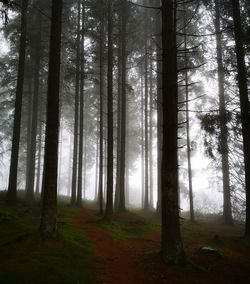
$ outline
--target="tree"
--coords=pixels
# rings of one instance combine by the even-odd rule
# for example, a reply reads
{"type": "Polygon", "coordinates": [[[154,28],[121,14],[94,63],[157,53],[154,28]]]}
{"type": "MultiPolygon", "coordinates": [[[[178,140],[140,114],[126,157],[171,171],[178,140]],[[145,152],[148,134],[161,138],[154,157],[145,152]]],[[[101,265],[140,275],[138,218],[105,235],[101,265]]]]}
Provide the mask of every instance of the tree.
{"type": "MultiPolygon", "coordinates": [[[[29,152],[30,160],[28,164],[29,167],[28,172],[28,181],[26,187],[26,197],[29,202],[32,202],[34,197],[34,189],[35,171],[36,149],[37,124],[38,120],[39,93],[40,81],[40,74],[41,52],[41,39],[42,19],[42,15],[38,9],[36,16],[36,25],[38,30],[34,42],[33,50],[34,56],[34,68],[33,66],[34,74],[34,79],[32,109],[32,120],[31,127],[30,148],[29,152]]],[[[40,0],[37,0],[37,6],[39,10],[40,0]]]]}
{"type": "Polygon", "coordinates": [[[108,104],[108,143],[107,148],[108,146],[107,153],[107,199],[104,218],[106,221],[110,221],[112,217],[113,213],[113,41],[112,37],[113,27],[113,0],[108,0],[108,63],[107,82],[108,104]]]}
{"type": "Polygon", "coordinates": [[[184,252],[181,235],[179,216],[178,191],[178,175],[177,142],[177,126],[178,122],[177,115],[177,104],[178,98],[177,81],[177,65],[176,30],[175,31],[176,23],[176,3],[172,0],[165,1],[162,1],[162,92],[163,114],[163,123],[162,164],[162,178],[161,182],[162,190],[162,202],[161,206],[162,214],[162,228],[161,253],[163,260],[168,262],[179,263],[184,261],[184,252]]]}
{"type": "Polygon", "coordinates": [[[119,197],[119,204],[118,211],[125,211],[125,171],[126,163],[125,159],[126,155],[125,156],[126,150],[126,116],[127,110],[126,103],[127,105],[126,99],[127,101],[126,92],[126,82],[127,78],[126,63],[127,59],[126,48],[126,30],[128,13],[127,8],[127,1],[123,0],[121,4],[122,13],[121,18],[121,35],[120,33],[121,39],[121,130],[121,134],[120,163],[120,171],[119,190],[120,192],[119,197]]]}
{"type": "Polygon", "coordinates": [[[222,37],[220,19],[221,18],[220,11],[220,4],[218,0],[215,0],[215,21],[216,43],[217,56],[218,74],[218,79],[219,101],[219,110],[220,136],[220,149],[222,160],[223,189],[223,199],[224,197],[223,212],[224,220],[226,224],[232,224],[233,220],[232,219],[232,215],[230,189],[229,164],[228,155],[228,138],[227,119],[227,115],[225,103],[225,90],[224,92],[225,77],[223,64],[222,41],[222,37]]]}
{"type": "MultiPolygon", "coordinates": [[[[77,206],[81,207],[82,205],[82,180],[83,150],[83,136],[84,116],[84,78],[85,74],[84,69],[84,37],[85,29],[84,31],[85,11],[85,1],[83,1],[82,6],[82,24],[81,41],[80,46],[81,44],[80,58],[81,65],[80,86],[80,103],[79,130],[79,146],[78,167],[78,175],[77,196],[77,206]]],[[[85,162],[86,160],[86,152],[85,154],[85,162]]],[[[86,166],[85,168],[85,174],[86,172],[86,166]]],[[[86,146],[86,141],[85,144],[86,146]]]]}
{"type": "Polygon", "coordinates": [[[24,76],[25,64],[26,42],[27,26],[27,15],[28,1],[26,0],[22,0],[21,17],[21,30],[19,52],[18,72],[17,79],[16,93],[15,108],[14,121],[12,141],[11,160],[10,166],[9,181],[7,197],[7,204],[12,205],[16,202],[17,180],[18,157],[19,151],[20,134],[21,118],[22,105],[23,89],[24,76]]]}
{"type": "Polygon", "coordinates": [[[58,232],[57,231],[57,181],[58,159],[59,111],[59,95],[60,73],[60,59],[61,43],[62,9],[62,0],[52,0],[52,7],[51,26],[50,39],[49,67],[48,78],[47,103],[46,135],[45,142],[43,185],[42,211],[40,225],[40,232],[42,236],[51,237],[56,237],[58,232]]]}
{"type": "Polygon", "coordinates": [[[240,7],[239,0],[232,0],[233,16],[234,25],[235,43],[235,48],[237,61],[238,81],[239,93],[240,101],[241,119],[242,125],[243,147],[244,156],[245,172],[245,179],[246,201],[246,211],[245,234],[246,236],[250,236],[250,142],[250,122],[249,101],[248,94],[247,77],[247,73],[245,61],[245,54],[243,40],[243,36],[241,20],[240,7]]]}
{"type": "Polygon", "coordinates": [[[80,11],[80,0],[78,0],[77,5],[77,12],[78,10],[77,19],[77,31],[76,52],[76,58],[75,89],[75,97],[74,128],[73,156],[72,175],[71,196],[71,205],[75,205],[76,201],[77,176],[77,163],[78,143],[78,139],[79,117],[79,93],[80,87],[79,83],[80,71],[80,16],[81,18],[80,11]]]}

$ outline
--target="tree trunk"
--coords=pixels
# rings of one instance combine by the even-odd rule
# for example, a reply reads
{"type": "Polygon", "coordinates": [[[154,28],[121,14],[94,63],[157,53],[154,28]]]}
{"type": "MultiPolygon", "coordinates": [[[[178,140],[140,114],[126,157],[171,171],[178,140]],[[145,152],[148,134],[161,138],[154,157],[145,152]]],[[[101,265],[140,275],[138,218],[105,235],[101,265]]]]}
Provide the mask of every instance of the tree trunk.
{"type": "Polygon", "coordinates": [[[58,152],[59,108],[59,96],[60,74],[60,61],[61,39],[61,29],[62,7],[62,0],[53,0],[52,3],[51,29],[50,38],[50,51],[49,62],[48,81],[47,104],[46,136],[45,141],[44,171],[43,191],[42,210],[40,228],[40,232],[42,236],[53,237],[57,236],[57,181],[58,159],[58,152]]]}
{"type": "Polygon", "coordinates": [[[143,79],[141,76],[141,196],[142,202],[141,200],[142,207],[143,209],[145,197],[145,162],[144,155],[145,157],[144,146],[144,106],[144,102],[143,85],[143,79]]]}
{"type": "Polygon", "coordinates": [[[163,138],[162,173],[162,229],[161,254],[164,261],[176,263],[183,261],[184,257],[184,251],[181,237],[179,217],[178,190],[178,175],[177,134],[178,117],[177,108],[178,95],[177,84],[177,63],[175,15],[176,12],[175,1],[169,0],[165,1],[162,1],[162,86],[163,108],[163,138]]]}
{"type": "Polygon", "coordinates": [[[226,112],[225,99],[225,93],[224,89],[225,81],[225,77],[223,64],[222,43],[222,37],[220,21],[221,16],[220,15],[220,9],[218,0],[215,0],[215,21],[216,43],[217,56],[218,74],[218,80],[219,102],[220,129],[221,133],[220,134],[220,146],[222,158],[222,165],[223,187],[223,197],[224,201],[223,206],[223,210],[224,222],[229,225],[233,224],[231,204],[230,183],[229,167],[228,150],[228,133],[226,112]]]}
{"type": "Polygon", "coordinates": [[[8,205],[12,205],[16,203],[17,181],[18,158],[19,152],[20,133],[21,117],[22,106],[23,88],[24,77],[25,65],[26,39],[27,27],[27,16],[28,0],[22,0],[21,17],[21,32],[19,50],[19,57],[17,79],[15,107],[14,120],[13,129],[12,144],[11,155],[10,168],[8,188],[7,197],[7,201],[6,199],[8,205]]]}
{"type": "MultiPolygon", "coordinates": [[[[31,136],[30,157],[29,170],[29,174],[26,194],[26,198],[30,204],[34,198],[34,185],[35,175],[36,153],[36,147],[37,127],[38,113],[39,95],[40,75],[41,49],[41,41],[42,19],[42,14],[38,11],[36,17],[37,15],[37,27],[38,31],[35,38],[34,55],[34,89],[32,107],[32,119],[31,136]]],[[[38,9],[39,9],[39,1],[38,3],[38,9]]]]}
{"type": "MultiPolygon", "coordinates": [[[[83,141],[84,135],[83,131],[84,125],[84,34],[85,8],[85,1],[83,1],[82,4],[82,26],[81,41],[80,46],[81,44],[80,59],[81,64],[80,73],[81,71],[80,80],[80,106],[79,137],[79,146],[78,167],[78,177],[77,196],[77,206],[80,207],[82,206],[82,194],[83,186],[82,188],[83,160],[83,141]]],[[[86,159],[86,150],[85,152],[85,161],[86,159]]],[[[84,169],[86,173],[86,168],[84,168],[84,169]]],[[[84,181],[85,183],[85,178],[84,181]]]]}
{"type": "Polygon", "coordinates": [[[127,73],[126,69],[127,64],[126,43],[126,37],[127,15],[127,1],[123,0],[122,3],[121,27],[121,83],[121,138],[120,169],[120,173],[119,188],[120,192],[119,207],[119,212],[125,211],[125,171],[126,163],[125,159],[126,155],[126,110],[127,106],[126,97],[126,83],[127,73]]]}
{"type": "Polygon", "coordinates": [[[186,6],[184,3],[184,35],[184,46],[185,66],[185,90],[186,110],[186,131],[187,151],[188,171],[188,175],[189,195],[190,215],[190,218],[191,222],[194,222],[194,216],[193,197],[193,190],[192,177],[191,156],[190,135],[189,113],[189,102],[188,73],[187,69],[188,67],[187,46],[186,27],[187,23],[186,14],[186,6]]]}
{"type": "Polygon", "coordinates": [[[42,128],[43,130],[42,123],[42,110],[41,97],[40,100],[39,117],[39,126],[38,143],[38,157],[37,166],[36,183],[36,191],[35,191],[37,196],[39,195],[40,189],[40,185],[41,169],[41,165],[42,147],[42,128]]]}
{"type": "Polygon", "coordinates": [[[114,207],[115,211],[119,211],[120,193],[120,188],[121,168],[121,115],[122,117],[121,111],[122,97],[121,99],[122,93],[121,88],[122,64],[122,35],[121,37],[122,31],[122,12],[119,12],[119,30],[118,51],[118,68],[117,83],[118,85],[117,90],[118,88],[117,97],[118,95],[117,104],[118,104],[117,109],[117,141],[116,170],[116,181],[115,198],[115,202],[114,207]]]}
{"type": "Polygon", "coordinates": [[[113,213],[113,41],[112,37],[113,25],[113,18],[112,13],[113,5],[112,0],[108,0],[108,69],[107,76],[108,76],[107,80],[108,86],[107,84],[108,102],[108,133],[107,166],[107,200],[105,214],[104,219],[109,222],[111,220],[113,213]]]}
{"type": "Polygon", "coordinates": [[[250,142],[250,120],[249,103],[248,94],[247,77],[247,73],[245,61],[245,53],[243,41],[243,36],[241,20],[239,0],[232,0],[233,10],[234,30],[235,36],[235,40],[236,46],[235,46],[237,61],[238,81],[240,101],[241,116],[242,124],[243,146],[244,157],[245,171],[245,179],[246,201],[246,211],[245,234],[246,236],[250,236],[250,142]]]}
{"type": "MultiPolygon", "coordinates": [[[[146,32],[145,51],[145,61],[144,72],[145,72],[144,76],[145,84],[144,82],[145,94],[145,102],[144,100],[145,106],[144,105],[145,110],[145,187],[144,206],[144,210],[148,210],[149,208],[149,195],[148,176],[148,130],[148,49],[147,34],[146,32]]],[[[146,18],[147,20],[147,15],[146,18]]]]}
{"type": "MultiPolygon", "coordinates": [[[[154,191],[153,184],[153,63],[151,58],[150,60],[150,65],[149,76],[150,80],[149,85],[150,85],[149,92],[150,94],[149,99],[150,97],[149,104],[149,187],[150,199],[149,197],[150,203],[150,208],[153,209],[154,207],[154,199],[153,195],[154,191]]],[[[153,54],[153,50],[151,46],[151,54],[153,54]]]]}
{"type": "Polygon", "coordinates": [[[28,100],[27,105],[28,103],[27,110],[27,140],[26,159],[26,174],[25,191],[27,195],[28,189],[29,178],[30,164],[30,159],[31,155],[30,151],[31,145],[31,135],[32,117],[32,89],[33,77],[32,79],[30,78],[28,86],[28,100]]]}
{"type": "Polygon", "coordinates": [[[71,201],[71,205],[76,205],[76,201],[77,179],[77,171],[78,143],[78,139],[79,117],[79,91],[80,85],[79,87],[80,67],[80,15],[80,0],[78,0],[77,5],[78,12],[77,21],[77,31],[76,52],[76,72],[75,93],[75,103],[74,124],[74,130],[73,159],[72,170],[71,201]]]}
{"type": "MultiPolygon", "coordinates": [[[[160,32],[161,30],[161,18],[160,18],[157,13],[156,20],[156,34],[158,34],[157,39],[156,37],[157,47],[157,214],[161,216],[161,173],[162,153],[162,119],[163,121],[162,114],[162,40],[160,32]]],[[[160,6],[161,5],[161,1],[159,1],[158,5],[160,6]]]]}
{"type": "Polygon", "coordinates": [[[103,44],[104,38],[104,26],[102,20],[100,23],[100,37],[99,41],[100,63],[100,88],[99,92],[100,100],[100,119],[99,117],[100,125],[99,129],[100,137],[100,143],[99,148],[100,146],[99,153],[99,180],[98,191],[99,211],[100,215],[103,215],[103,99],[104,95],[103,86],[104,77],[103,79],[104,73],[104,63],[103,65],[104,57],[104,42],[103,44]]]}

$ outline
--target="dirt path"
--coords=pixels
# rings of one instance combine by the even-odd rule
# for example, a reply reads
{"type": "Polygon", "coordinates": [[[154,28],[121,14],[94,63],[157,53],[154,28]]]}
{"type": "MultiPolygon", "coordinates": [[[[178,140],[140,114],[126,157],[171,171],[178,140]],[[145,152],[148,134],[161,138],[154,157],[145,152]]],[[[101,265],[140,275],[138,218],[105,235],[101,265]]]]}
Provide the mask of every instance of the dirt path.
{"type": "Polygon", "coordinates": [[[160,245],[159,235],[144,239],[143,238],[135,239],[120,240],[114,239],[98,224],[97,220],[94,216],[95,213],[82,210],[76,221],[84,231],[88,239],[90,239],[96,249],[97,255],[96,262],[97,276],[93,284],[157,284],[162,283],[177,284],[195,284],[218,283],[222,284],[229,283],[237,284],[250,283],[250,279],[248,267],[244,267],[244,260],[238,263],[234,263],[230,260],[226,259],[218,259],[214,257],[206,257],[195,254],[193,259],[205,267],[206,269],[202,271],[181,267],[164,264],[157,255],[149,252],[155,251],[159,251],[160,245]]]}
{"type": "Polygon", "coordinates": [[[98,225],[94,219],[84,211],[78,216],[78,221],[84,229],[87,236],[93,243],[96,248],[97,254],[97,277],[94,283],[97,284],[138,284],[159,283],[156,278],[156,275],[148,269],[150,265],[150,261],[145,261],[145,245],[148,249],[150,246],[150,240],[136,240],[122,241],[114,239],[98,225]]]}

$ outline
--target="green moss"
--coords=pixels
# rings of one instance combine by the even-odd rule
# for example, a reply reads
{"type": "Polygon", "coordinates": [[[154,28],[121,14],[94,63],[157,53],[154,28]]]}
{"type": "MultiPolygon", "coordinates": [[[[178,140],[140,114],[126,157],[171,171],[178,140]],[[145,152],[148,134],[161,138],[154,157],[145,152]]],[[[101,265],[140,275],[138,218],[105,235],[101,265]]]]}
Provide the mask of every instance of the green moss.
{"type": "Polygon", "coordinates": [[[160,224],[158,219],[154,217],[150,213],[150,216],[143,216],[140,211],[136,212],[130,212],[128,211],[120,215],[116,215],[111,223],[102,223],[102,228],[108,232],[114,238],[122,240],[129,239],[142,239],[146,237],[160,232],[160,224]]]}
{"type": "Polygon", "coordinates": [[[0,215],[2,218],[0,222],[0,228],[1,232],[0,237],[0,283],[8,284],[15,283],[27,284],[34,283],[38,284],[43,283],[91,283],[95,274],[93,257],[95,253],[91,243],[87,239],[84,235],[84,233],[73,220],[77,213],[76,209],[64,207],[59,209],[59,229],[60,235],[57,240],[45,240],[41,239],[38,233],[39,217],[39,213],[31,212],[26,208],[19,207],[14,209],[0,207],[0,215]]]}

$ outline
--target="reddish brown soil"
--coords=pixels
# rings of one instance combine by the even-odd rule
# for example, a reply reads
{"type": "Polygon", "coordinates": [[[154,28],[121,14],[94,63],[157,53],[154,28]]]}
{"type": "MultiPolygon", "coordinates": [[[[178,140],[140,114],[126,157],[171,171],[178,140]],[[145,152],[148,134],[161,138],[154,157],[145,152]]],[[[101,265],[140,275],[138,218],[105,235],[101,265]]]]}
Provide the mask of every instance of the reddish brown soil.
{"type": "MultiPolygon", "coordinates": [[[[250,262],[249,251],[243,250],[231,257],[218,257],[218,255],[203,255],[198,249],[188,250],[188,255],[189,259],[200,266],[202,269],[189,265],[182,267],[166,264],[163,263],[157,253],[160,247],[160,239],[159,235],[152,236],[142,239],[117,240],[112,238],[110,234],[103,229],[93,216],[84,210],[78,217],[77,222],[84,230],[87,236],[95,246],[97,254],[96,262],[97,274],[94,284],[151,284],[166,283],[170,284],[181,283],[185,284],[194,283],[214,283],[250,284],[250,262]]],[[[204,243],[204,240],[195,240],[196,243],[204,243]]],[[[192,245],[193,240],[190,244],[186,243],[186,246],[192,245]]]]}

